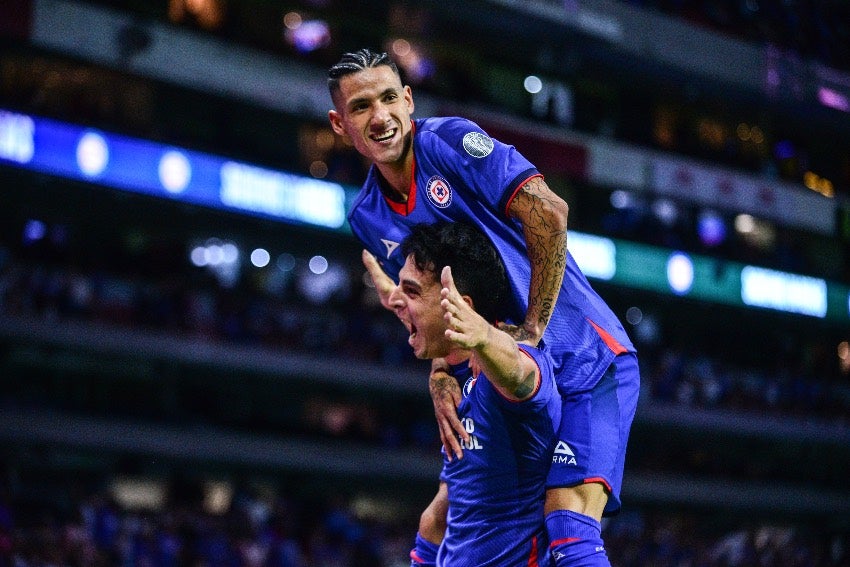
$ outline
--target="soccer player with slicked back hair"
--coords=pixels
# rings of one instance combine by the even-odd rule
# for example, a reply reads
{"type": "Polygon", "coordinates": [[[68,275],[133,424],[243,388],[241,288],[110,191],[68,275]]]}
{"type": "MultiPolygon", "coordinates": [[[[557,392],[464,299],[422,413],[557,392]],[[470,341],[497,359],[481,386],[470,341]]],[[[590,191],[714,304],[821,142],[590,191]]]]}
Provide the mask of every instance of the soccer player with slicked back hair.
{"type": "MultiPolygon", "coordinates": [[[[520,342],[533,346],[544,343],[551,354],[562,405],[561,422],[547,482],[545,509],[551,552],[560,565],[608,565],[601,537],[601,518],[618,510],[627,442],[638,399],[639,371],[635,350],[622,324],[585,278],[567,249],[567,204],[549,189],[536,167],[511,146],[490,137],[476,124],[460,117],[436,117],[413,120],[414,102],[411,88],[403,84],[397,67],[387,55],[363,49],[344,55],[328,72],[328,84],[334,107],[329,112],[331,127],[373,163],[366,180],[348,214],[349,225],[365,247],[363,258],[385,307],[390,308],[389,297],[405,259],[398,248],[415,224],[451,221],[469,222],[486,234],[504,261],[511,290],[509,302],[513,324],[499,326],[520,342]]],[[[438,357],[433,360],[429,385],[442,441],[448,457],[462,458],[470,437],[455,412],[462,394],[447,372],[448,366],[438,357]]],[[[440,493],[422,515],[416,546],[421,565],[433,565],[433,553],[442,538],[448,504],[440,493]]]]}

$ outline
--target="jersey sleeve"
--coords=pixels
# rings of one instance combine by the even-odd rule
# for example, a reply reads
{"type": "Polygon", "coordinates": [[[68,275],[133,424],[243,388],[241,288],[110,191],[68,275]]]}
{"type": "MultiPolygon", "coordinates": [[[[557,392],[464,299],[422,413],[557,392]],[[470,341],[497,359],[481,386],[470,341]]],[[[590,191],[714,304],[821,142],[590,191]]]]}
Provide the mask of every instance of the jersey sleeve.
{"type": "Polygon", "coordinates": [[[510,400],[501,395],[492,384],[488,384],[492,389],[493,400],[506,410],[515,413],[535,413],[548,404],[551,398],[557,393],[550,356],[540,349],[522,344],[518,345],[522,354],[532,359],[537,365],[540,377],[538,386],[533,396],[528,399],[521,401],[510,400]]]}
{"type": "Polygon", "coordinates": [[[448,118],[421,132],[420,140],[428,146],[425,151],[440,160],[441,170],[454,177],[450,181],[457,192],[469,192],[467,197],[479,200],[500,215],[507,216],[507,206],[516,192],[527,180],[540,174],[534,165],[529,161],[513,146],[492,138],[476,123],[462,118],[448,118]]]}

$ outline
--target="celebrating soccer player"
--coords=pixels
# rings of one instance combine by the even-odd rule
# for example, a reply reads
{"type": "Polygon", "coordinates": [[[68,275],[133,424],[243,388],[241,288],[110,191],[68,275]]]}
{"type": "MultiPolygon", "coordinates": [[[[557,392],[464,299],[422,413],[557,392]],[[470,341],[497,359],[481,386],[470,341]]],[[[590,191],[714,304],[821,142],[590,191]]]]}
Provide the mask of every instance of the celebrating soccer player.
{"type": "MultiPolygon", "coordinates": [[[[415,224],[442,221],[470,222],[487,235],[504,262],[511,291],[509,303],[514,324],[500,326],[517,340],[532,346],[544,343],[552,356],[558,390],[563,400],[555,456],[548,475],[545,510],[552,551],[562,564],[608,565],[601,539],[601,517],[618,511],[627,440],[638,398],[639,372],[635,350],[621,323],[588,282],[567,250],[567,204],[549,189],[537,168],[513,147],[488,136],[477,124],[456,116],[411,120],[414,104],[411,88],[402,84],[397,67],[387,55],[365,49],[346,54],[329,70],[328,82],[334,108],[328,112],[332,128],[374,164],[348,216],[351,228],[369,252],[363,255],[385,307],[391,308],[388,298],[405,258],[397,248],[415,224]],[[374,270],[377,261],[383,271],[374,270]]],[[[461,441],[468,447],[471,439],[455,410],[462,397],[455,381],[446,374],[444,360],[435,359],[430,384],[441,436],[448,455],[463,456],[461,441]]],[[[447,507],[440,494],[422,516],[417,542],[439,543],[443,527],[441,517],[447,507]]],[[[421,565],[434,565],[432,557],[416,543],[421,565]]]]}

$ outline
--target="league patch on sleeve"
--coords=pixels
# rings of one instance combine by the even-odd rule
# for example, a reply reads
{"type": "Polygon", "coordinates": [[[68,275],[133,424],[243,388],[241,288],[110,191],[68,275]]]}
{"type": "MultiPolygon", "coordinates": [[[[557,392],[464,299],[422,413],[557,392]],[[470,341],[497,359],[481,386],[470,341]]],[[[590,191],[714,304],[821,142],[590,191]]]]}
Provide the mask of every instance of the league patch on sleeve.
{"type": "Polygon", "coordinates": [[[472,131],[466,134],[463,138],[462,143],[466,152],[473,157],[477,158],[481,158],[485,157],[491,153],[494,147],[493,139],[479,132],[472,131]]]}

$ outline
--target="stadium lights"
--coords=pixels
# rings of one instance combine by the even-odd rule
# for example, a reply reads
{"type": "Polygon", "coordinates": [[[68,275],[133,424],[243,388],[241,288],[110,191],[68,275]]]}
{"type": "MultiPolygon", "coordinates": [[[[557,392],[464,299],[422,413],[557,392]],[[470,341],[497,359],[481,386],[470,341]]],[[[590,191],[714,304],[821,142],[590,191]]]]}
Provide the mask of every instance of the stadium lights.
{"type": "Polygon", "coordinates": [[[158,197],[170,198],[193,204],[257,215],[287,222],[309,224],[326,228],[346,230],[345,218],[347,191],[342,185],[226,159],[218,156],[107,132],[97,131],[62,122],[0,110],[0,161],[19,165],[31,170],[158,197]]]}
{"type": "MultiPolygon", "coordinates": [[[[356,195],[357,189],[302,175],[272,170],[195,151],[89,129],[66,123],[0,110],[0,164],[172,200],[295,224],[308,224],[329,230],[350,233],[344,214],[356,195]]],[[[707,256],[672,256],[669,249],[570,231],[569,250],[587,277],[618,285],[740,307],[760,307],[826,318],[846,325],[850,319],[850,287],[843,283],[807,280],[793,274],[778,273],[768,277],[741,264],[707,256]]],[[[240,273],[239,251],[233,243],[209,241],[195,246],[188,256],[193,265],[210,269],[225,287],[235,285],[240,273]]],[[[743,213],[735,218],[735,228],[755,246],[774,238],[770,225],[743,213]]],[[[329,264],[324,274],[306,273],[331,278],[318,284],[320,298],[341,290],[339,273],[329,264]]],[[[632,193],[614,191],[611,196],[612,207],[630,207],[641,203],[632,193]]],[[[290,272],[296,267],[294,258],[277,257],[276,272],[290,272]]],[[[30,228],[30,242],[42,232],[35,223],[30,228]]],[[[269,256],[260,262],[267,266],[272,260],[269,256]]]]}

